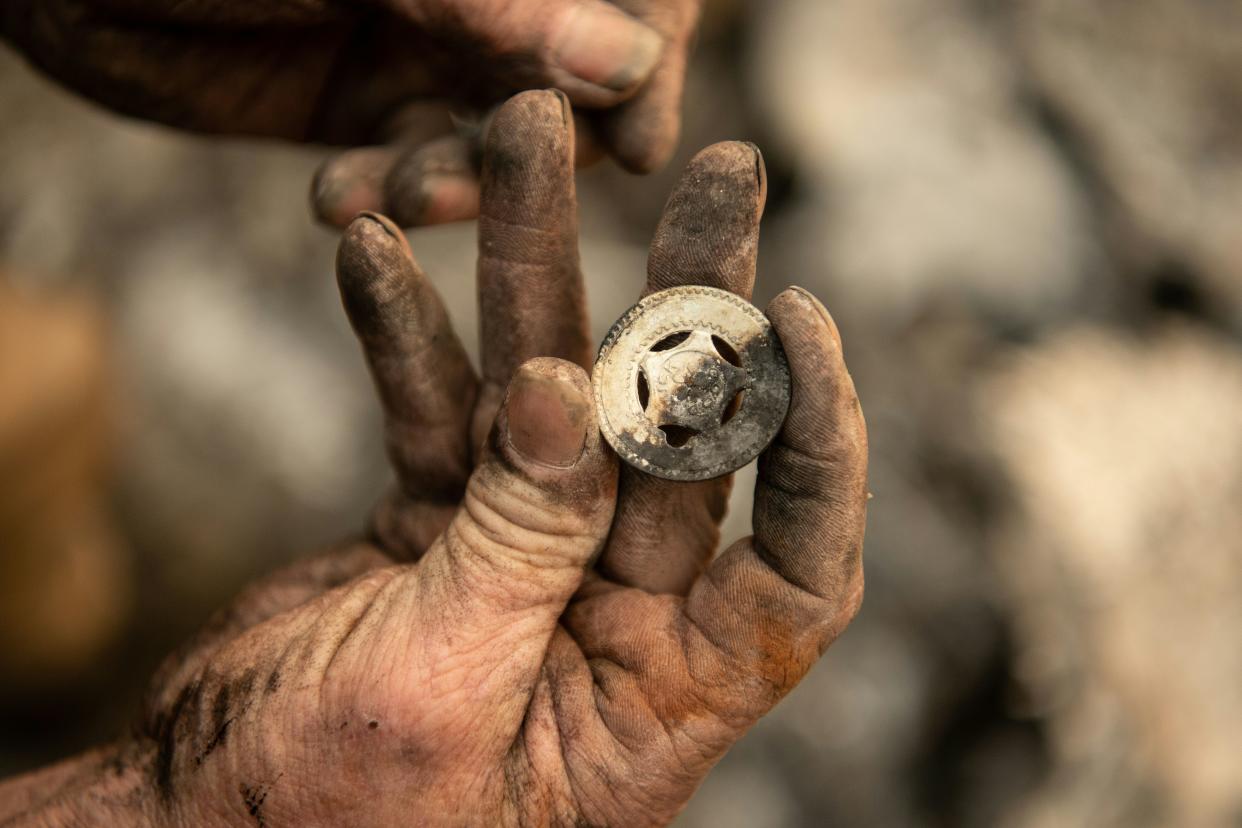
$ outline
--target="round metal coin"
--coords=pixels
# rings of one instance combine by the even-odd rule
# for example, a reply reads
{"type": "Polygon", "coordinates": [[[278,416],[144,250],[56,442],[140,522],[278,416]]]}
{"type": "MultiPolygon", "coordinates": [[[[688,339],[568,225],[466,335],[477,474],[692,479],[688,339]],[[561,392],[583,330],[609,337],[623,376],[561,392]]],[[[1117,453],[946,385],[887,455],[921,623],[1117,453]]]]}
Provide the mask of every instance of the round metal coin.
{"type": "Polygon", "coordinates": [[[782,425],[789,405],[791,387],[788,365],[779,340],[769,321],[757,308],[731,292],[702,286],[685,286],[649,295],[625,313],[613,326],[602,344],[592,375],[601,432],[620,457],[634,467],[661,478],[685,481],[710,479],[730,473],[752,460],[770,444],[782,425]]]}

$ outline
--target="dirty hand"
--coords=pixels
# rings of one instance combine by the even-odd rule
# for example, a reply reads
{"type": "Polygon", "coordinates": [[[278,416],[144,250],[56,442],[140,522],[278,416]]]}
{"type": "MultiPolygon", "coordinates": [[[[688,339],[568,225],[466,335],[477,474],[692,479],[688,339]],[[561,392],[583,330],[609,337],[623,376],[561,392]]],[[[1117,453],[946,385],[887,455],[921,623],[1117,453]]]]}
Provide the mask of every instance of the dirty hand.
{"type": "MultiPolygon", "coordinates": [[[[482,377],[476,377],[432,287],[394,224],[370,215],[354,220],[342,241],[337,265],[342,295],[379,389],[398,486],[376,515],[371,541],[296,566],[253,587],[158,678],[149,704],[148,737],[91,760],[100,768],[47,807],[90,808],[93,819],[240,825],[556,824],[643,825],[671,820],[729,745],[795,685],[852,618],[861,602],[867,454],[865,427],[833,321],[815,298],[796,288],[781,293],[766,309],[785,346],[793,378],[792,404],[782,431],[761,459],[754,505],[755,533],[715,555],[728,480],[676,484],[622,468],[599,436],[586,371],[591,359],[577,251],[572,118],[560,94],[528,91],[503,106],[490,133],[483,167],[478,272],[482,321],[482,377]]],[[[750,145],[726,142],[704,150],[692,162],[669,201],[650,251],[647,292],[693,282],[750,295],[765,188],[762,160],[750,145]]]]}
{"type": "Polygon", "coordinates": [[[677,141],[684,70],[702,0],[376,0],[367,4],[333,0],[5,0],[0,9],[0,33],[47,73],[85,95],[118,111],[192,130],[270,136],[347,145],[386,144],[348,151],[325,165],[314,186],[313,203],[322,220],[343,226],[360,210],[384,210],[405,227],[473,217],[479,206],[471,136],[459,132],[450,117],[476,123],[516,89],[550,86],[563,90],[575,105],[592,110],[581,122],[593,138],[583,142],[582,162],[595,159],[603,149],[632,171],[648,171],[665,163],[677,141]]]}

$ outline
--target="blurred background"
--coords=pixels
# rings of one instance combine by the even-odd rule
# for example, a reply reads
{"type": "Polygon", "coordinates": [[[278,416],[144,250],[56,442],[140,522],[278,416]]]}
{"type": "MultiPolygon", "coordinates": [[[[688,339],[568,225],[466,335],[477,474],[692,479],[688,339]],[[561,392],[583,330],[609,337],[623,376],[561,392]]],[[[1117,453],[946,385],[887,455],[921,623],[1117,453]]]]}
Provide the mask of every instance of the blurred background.
{"type": "MultiPolygon", "coordinates": [[[[870,427],[872,454],[866,602],[862,614],[801,686],[727,756],[681,817],[680,826],[1236,826],[1242,823],[1242,107],[1242,3],[1207,0],[736,0],[709,3],[688,87],[681,155],[664,173],[640,180],[606,167],[581,174],[583,251],[597,336],[634,300],[644,278],[645,247],[670,186],[693,151],[722,138],[750,139],[763,148],[770,176],[757,304],[794,282],[819,294],[837,318],[870,427]]],[[[358,531],[387,481],[377,407],[332,280],[335,233],[314,226],[303,202],[321,151],[267,143],[206,140],[107,115],[39,78],[11,53],[0,51],[0,527],[0,776],[36,766],[121,732],[158,660],[252,577],[358,531]]],[[[464,339],[475,338],[473,224],[412,232],[413,250],[445,295],[464,339]]],[[[725,535],[747,533],[750,473],[739,482],[725,535]]]]}

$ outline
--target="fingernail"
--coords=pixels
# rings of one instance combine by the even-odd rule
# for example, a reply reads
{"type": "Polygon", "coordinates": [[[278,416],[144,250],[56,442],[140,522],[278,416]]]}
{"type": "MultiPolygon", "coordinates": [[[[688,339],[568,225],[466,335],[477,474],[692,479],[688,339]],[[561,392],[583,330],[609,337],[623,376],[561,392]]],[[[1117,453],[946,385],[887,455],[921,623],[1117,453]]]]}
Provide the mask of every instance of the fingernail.
{"type": "Polygon", "coordinates": [[[355,219],[373,222],[386,234],[396,240],[405,241],[404,234],[391,221],[381,214],[368,210],[364,210],[356,214],[355,219]]]}
{"type": "Polygon", "coordinates": [[[508,435],[510,446],[526,459],[545,465],[564,468],[572,466],[582,454],[591,422],[590,402],[579,388],[567,379],[562,379],[526,364],[520,368],[510,383],[506,405],[508,435]]]}
{"type": "Polygon", "coordinates": [[[565,70],[584,81],[618,91],[628,91],[645,80],[654,68],[663,48],[663,40],[655,31],[619,10],[601,3],[584,3],[572,8],[555,41],[554,48],[555,61],[565,70]]]}
{"type": "Polygon", "coordinates": [[[767,179],[766,168],[762,152],[758,146],[751,141],[741,142],[753,152],[755,159],[755,172],[757,187],[761,197],[766,198],[767,179]]]}
{"type": "Polygon", "coordinates": [[[371,225],[386,235],[406,253],[412,255],[408,240],[400,228],[387,217],[373,211],[365,210],[355,214],[346,231],[347,236],[353,227],[361,227],[365,224],[371,225]]]}

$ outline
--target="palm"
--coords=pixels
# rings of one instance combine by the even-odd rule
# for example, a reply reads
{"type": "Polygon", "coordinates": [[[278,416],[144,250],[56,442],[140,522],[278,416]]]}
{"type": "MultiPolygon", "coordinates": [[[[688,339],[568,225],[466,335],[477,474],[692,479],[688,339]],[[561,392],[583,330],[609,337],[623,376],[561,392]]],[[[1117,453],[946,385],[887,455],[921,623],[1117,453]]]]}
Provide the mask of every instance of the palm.
{"type": "MultiPolygon", "coordinates": [[[[865,431],[832,324],[808,294],[786,290],[769,308],[795,374],[793,404],[783,431],[761,463],[752,537],[714,558],[727,481],[679,485],[621,469],[598,435],[584,366],[590,359],[577,258],[572,125],[563,99],[551,93],[526,93],[503,107],[492,130],[484,165],[479,274],[483,336],[482,378],[476,379],[435,295],[394,227],[364,216],[350,226],[338,261],[343,297],[379,387],[399,487],[377,514],[373,544],[354,546],[279,574],[253,589],[157,681],[148,721],[162,743],[156,769],[166,798],[197,818],[255,810],[285,819],[373,824],[409,822],[630,824],[665,821],[679,809],[726,747],[794,685],[854,614],[860,601],[866,453],[865,431]]],[[[671,199],[651,250],[648,291],[695,281],[750,295],[764,186],[754,149],[722,143],[698,155],[671,199]]]]}

